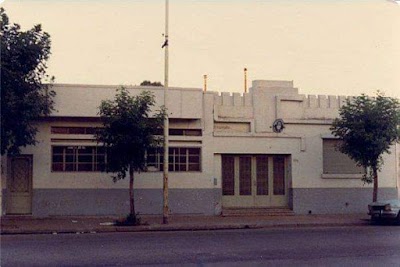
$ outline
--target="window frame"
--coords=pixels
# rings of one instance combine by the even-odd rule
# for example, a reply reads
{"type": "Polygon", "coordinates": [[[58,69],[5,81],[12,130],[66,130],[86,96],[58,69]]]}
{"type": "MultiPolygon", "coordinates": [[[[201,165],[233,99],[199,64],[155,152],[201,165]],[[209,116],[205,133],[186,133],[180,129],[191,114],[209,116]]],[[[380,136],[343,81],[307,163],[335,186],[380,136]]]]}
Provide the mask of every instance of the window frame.
{"type": "Polygon", "coordinates": [[[107,161],[107,154],[105,150],[101,152],[101,150],[105,149],[101,146],[87,145],[51,145],[51,172],[61,173],[70,172],[76,173],[77,172],[85,172],[83,173],[92,172],[101,172],[105,170],[105,166],[107,161]],[[79,161],[80,157],[87,157],[91,157],[91,162],[79,161]],[[79,166],[87,165],[87,167],[90,163],[90,169],[83,170],[79,166]],[[78,150],[87,149],[91,149],[90,153],[83,153],[78,150]],[[61,161],[54,161],[54,157],[62,157],[61,161]],[[59,167],[55,168],[55,164],[61,164],[60,170],[59,167]],[[99,161],[99,157],[104,157],[104,161],[99,161]],[[61,152],[55,152],[54,149],[61,149],[61,152]],[[70,170],[67,165],[71,165],[72,167],[70,170]],[[67,157],[71,157],[71,162],[67,157]],[[71,152],[67,150],[72,150],[71,152]]]}
{"type": "MultiPolygon", "coordinates": [[[[169,172],[202,172],[202,147],[169,147],[169,172]],[[189,166],[198,165],[198,169],[194,170],[189,166]],[[195,149],[197,153],[190,153],[190,149],[195,149]],[[197,158],[196,162],[191,162],[192,158],[197,158]],[[183,157],[185,162],[181,162],[183,157]],[[183,149],[184,153],[181,153],[183,149]]],[[[152,172],[159,172],[163,171],[163,148],[154,148],[154,151],[146,152],[146,163],[147,171],[152,172]],[[148,160],[150,154],[153,160],[150,163],[148,160]]]]}
{"type": "Polygon", "coordinates": [[[95,135],[97,130],[102,128],[101,127],[91,126],[51,126],[50,131],[51,135],[95,135]]]}
{"type": "Polygon", "coordinates": [[[337,142],[336,143],[341,141],[341,139],[333,137],[322,137],[322,143],[321,141],[322,151],[322,169],[321,178],[328,179],[358,179],[362,178],[365,173],[360,166],[357,166],[357,163],[353,160],[347,155],[335,149],[335,152],[341,154],[349,160],[349,161],[351,161],[346,163],[348,164],[353,161],[354,165],[353,173],[331,172],[327,172],[325,165],[326,160],[330,161],[328,160],[330,159],[326,159],[325,154],[326,149],[324,145],[324,142],[333,141],[337,142]],[[361,171],[356,171],[357,169],[361,171]]]}

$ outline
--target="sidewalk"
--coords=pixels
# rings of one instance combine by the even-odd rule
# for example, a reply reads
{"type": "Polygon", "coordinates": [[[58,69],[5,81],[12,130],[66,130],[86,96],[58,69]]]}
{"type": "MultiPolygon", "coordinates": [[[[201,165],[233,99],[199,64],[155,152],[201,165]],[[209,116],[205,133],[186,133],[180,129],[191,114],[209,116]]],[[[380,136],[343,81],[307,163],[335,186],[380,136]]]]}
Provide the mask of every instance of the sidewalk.
{"type": "Polygon", "coordinates": [[[1,218],[1,234],[48,234],[71,233],[91,233],[114,232],[132,232],[155,231],[183,231],[231,229],[250,229],[280,227],[305,227],[350,226],[361,226],[369,224],[369,217],[365,214],[343,214],[339,215],[306,215],[284,216],[241,216],[237,217],[207,216],[194,215],[190,216],[184,215],[171,215],[167,225],[162,224],[162,216],[141,216],[143,225],[137,226],[116,226],[112,224],[117,217],[83,217],[83,216],[36,218],[21,216],[5,216],[1,218]]]}

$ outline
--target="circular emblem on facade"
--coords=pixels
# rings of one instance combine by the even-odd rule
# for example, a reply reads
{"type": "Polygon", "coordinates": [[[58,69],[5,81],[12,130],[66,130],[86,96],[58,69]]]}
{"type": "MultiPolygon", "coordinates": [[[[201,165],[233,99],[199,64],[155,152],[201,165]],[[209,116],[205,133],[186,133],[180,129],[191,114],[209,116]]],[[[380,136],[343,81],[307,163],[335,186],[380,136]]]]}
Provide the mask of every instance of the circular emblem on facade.
{"type": "Polygon", "coordinates": [[[273,128],[272,126],[274,132],[278,133],[282,132],[285,127],[284,122],[282,119],[276,119],[273,124],[273,128]]]}

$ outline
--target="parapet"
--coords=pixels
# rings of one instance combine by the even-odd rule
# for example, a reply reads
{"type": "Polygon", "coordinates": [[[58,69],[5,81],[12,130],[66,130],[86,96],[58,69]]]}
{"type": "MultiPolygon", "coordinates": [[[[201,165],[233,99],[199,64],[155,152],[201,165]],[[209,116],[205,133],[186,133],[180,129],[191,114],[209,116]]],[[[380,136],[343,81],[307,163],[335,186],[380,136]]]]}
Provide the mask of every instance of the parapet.
{"type": "Polygon", "coordinates": [[[243,93],[243,95],[239,93],[232,93],[232,94],[228,92],[221,92],[223,93],[214,95],[214,101],[215,105],[226,106],[236,106],[234,107],[243,106],[252,106],[252,97],[250,93],[243,93]]]}
{"type": "Polygon", "coordinates": [[[308,95],[308,97],[305,97],[305,103],[304,107],[309,108],[330,108],[337,109],[341,107],[345,102],[347,97],[345,96],[335,96],[329,95],[331,96],[321,95],[316,96],[314,95],[308,95]]]}
{"type": "Polygon", "coordinates": [[[293,87],[293,81],[273,80],[256,80],[252,82],[252,87],[250,88],[250,92],[256,95],[263,94],[267,94],[271,96],[278,95],[298,95],[298,89],[293,87]]]}
{"type": "Polygon", "coordinates": [[[275,80],[254,80],[252,83],[252,87],[255,88],[292,88],[294,87],[293,82],[294,81],[275,80]]]}

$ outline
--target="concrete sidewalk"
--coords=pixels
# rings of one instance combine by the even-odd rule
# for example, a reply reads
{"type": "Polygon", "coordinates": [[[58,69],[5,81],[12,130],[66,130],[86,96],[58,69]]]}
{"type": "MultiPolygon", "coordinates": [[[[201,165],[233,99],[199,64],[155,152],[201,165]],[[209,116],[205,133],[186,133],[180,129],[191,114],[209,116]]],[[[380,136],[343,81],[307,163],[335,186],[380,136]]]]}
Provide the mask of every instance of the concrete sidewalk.
{"type": "Polygon", "coordinates": [[[232,229],[251,229],[277,227],[310,227],[333,226],[360,226],[369,224],[369,217],[365,214],[352,214],[342,215],[306,215],[284,216],[240,216],[236,217],[208,216],[192,215],[194,216],[172,215],[170,216],[168,225],[162,224],[162,216],[141,216],[143,225],[137,226],[116,226],[112,224],[119,217],[90,217],[84,216],[64,217],[33,218],[28,216],[5,216],[1,218],[1,234],[47,234],[70,233],[89,233],[112,232],[131,232],[154,231],[182,231],[232,229]]]}

